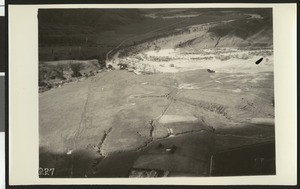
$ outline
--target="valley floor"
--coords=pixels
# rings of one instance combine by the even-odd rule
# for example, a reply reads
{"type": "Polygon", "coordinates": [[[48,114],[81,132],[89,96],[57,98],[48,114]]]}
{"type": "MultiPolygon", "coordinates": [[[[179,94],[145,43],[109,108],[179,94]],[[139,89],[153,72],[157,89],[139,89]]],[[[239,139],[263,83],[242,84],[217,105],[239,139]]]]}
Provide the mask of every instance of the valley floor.
{"type": "MultiPolygon", "coordinates": [[[[77,176],[84,176],[93,177],[102,172],[106,161],[117,153],[134,153],[133,157],[128,155],[130,168],[146,168],[161,169],[175,173],[182,170],[179,174],[200,175],[209,175],[208,165],[210,156],[218,151],[256,143],[274,140],[274,109],[273,72],[243,73],[210,73],[206,70],[197,70],[174,73],[143,74],[139,75],[123,70],[116,70],[102,73],[83,81],[68,84],[60,88],[41,93],[39,98],[40,114],[40,162],[41,166],[65,167],[62,173],[57,172],[57,176],[66,176],[72,174],[76,178],[75,169],[77,165],[77,176]],[[192,164],[177,169],[174,163],[183,166],[188,162],[192,164]],[[181,138],[187,136],[186,142],[177,142],[181,138]],[[73,156],[72,162],[67,161],[68,156],[73,156]],[[148,160],[159,158],[154,164],[148,160]],[[176,150],[172,150],[172,146],[176,146],[176,150]],[[175,153],[167,153],[168,149],[175,153]],[[166,163],[172,162],[173,166],[166,163]],[[161,140],[162,146],[158,145],[161,140]],[[190,161],[195,158],[194,163],[190,161]]],[[[117,167],[116,172],[107,174],[113,176],[118,176],[117,167]]],[[[123,163],[119,168],[121,173],[123,163]]],[[[124,173],[119,176],[126,177],[124,173]]]]}

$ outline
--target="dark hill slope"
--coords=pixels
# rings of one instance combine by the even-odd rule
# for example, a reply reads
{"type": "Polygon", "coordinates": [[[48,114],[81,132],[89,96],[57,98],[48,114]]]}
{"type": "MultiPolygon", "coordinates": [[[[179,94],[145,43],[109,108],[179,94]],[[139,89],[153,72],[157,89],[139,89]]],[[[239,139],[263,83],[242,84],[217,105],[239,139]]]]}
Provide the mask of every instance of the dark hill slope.
{"type": "Polygon", "coordinates": [[[272,47],[273,43],[273,37],[272,20],[270,16],[264,15],[266,17],[260,18],[254,18],[242,19],[229,22],[218,25],[209,29],[207,33],[202,36],[191,41],[187,44],[196,49],[206,48],[221,47],[237,47],[235,48],[244,47],[272,47]]]}
{"type": "Polygon", "coordinates": [[[40,9],[38,16],[39,20],[42,25],[72,25],[89,26],[93,26],[107,24],[114,26],[118,24],[125,24],[134,21],[141,20],[142,16],[138,9],[66,9],[55,9],[51,10],[47,9],[48,10],[40,9]]]}
{"type": "Polygon", "coordinates": [[[133,22],[138,22],[143,20],[143,16],[138,9],[125,10],[119,9],[115,10],[109,9],[67,9],[69,10],[62,9],[48,10],[41,9],[38,14],[39,24],[39,42],[40,46],[50,45],[73,44],[84,44],[86,41],[86,37],[81,35],[88,35],[90,39],[89,42],[95,44],[97,40],[94,40],[92,35],[95,35],[100,32],[114,30],[119,27],[123,25],[127,25],[133,22]]]}

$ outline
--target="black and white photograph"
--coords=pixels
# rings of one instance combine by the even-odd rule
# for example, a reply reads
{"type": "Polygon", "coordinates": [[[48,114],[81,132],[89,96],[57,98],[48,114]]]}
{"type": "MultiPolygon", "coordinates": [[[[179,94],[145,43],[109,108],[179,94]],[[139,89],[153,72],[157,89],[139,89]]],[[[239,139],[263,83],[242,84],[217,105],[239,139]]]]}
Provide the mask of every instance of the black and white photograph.
{"type": "Polygon", "coordinates": [[[272,8],[174,8],[148,9],[144,8],[120,9],[44,9],[38,9],[38,94],[39,132],[39,177],[64,178],[125,178],[148,177],[198,177],[276,175],[275,136],[275,116],[273,54],[273,21],[272,8]]]}

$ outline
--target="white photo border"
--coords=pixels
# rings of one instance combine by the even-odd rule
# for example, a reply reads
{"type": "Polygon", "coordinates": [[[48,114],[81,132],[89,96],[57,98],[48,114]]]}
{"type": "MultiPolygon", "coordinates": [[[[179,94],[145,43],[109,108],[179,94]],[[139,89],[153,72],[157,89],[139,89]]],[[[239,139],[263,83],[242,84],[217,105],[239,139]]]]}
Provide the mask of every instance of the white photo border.
{"type": "Polygon", "coordinates": [[[297,82],[297,66],[296,60],[297,52],[296,43],[297,28],[296,12],[297,14],[296,4],[215,4],[194,4],[94,4],[40,5],[8,5],[9,65],[9,165],[9,185],[50,185],[54,184],[65,185],[79,185],[98,184],[105,185],[109,184],[120,185],[293,185],[297,184],[297,98],[296,86],[297,82]],[[38,171],[39,162],[38,151],[38,51],[38,26],[37,13],[39,8],[156,8],[273,8],[274,68],[275,115],[276,161],[276,175],[270,176],[249,176],[227,177],[161,178],[85,178],[38,178],[38,171]]]}

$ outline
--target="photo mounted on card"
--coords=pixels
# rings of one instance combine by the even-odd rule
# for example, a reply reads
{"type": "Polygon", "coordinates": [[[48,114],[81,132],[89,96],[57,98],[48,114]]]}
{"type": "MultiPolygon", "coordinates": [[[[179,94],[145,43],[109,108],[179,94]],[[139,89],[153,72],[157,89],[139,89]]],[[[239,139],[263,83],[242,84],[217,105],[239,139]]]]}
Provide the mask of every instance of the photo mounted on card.
{"type": "Polygon", "coordinates": [[[275,154],[273,44],[272,9],[268,8],[185,8],[174,9],[38,9],[39,45],[39,160],[41,177],[145,177],[196,176],[270,175],[276,174],[275,154]]]}
{"type": "MultiPolygon", "coordinates": [[[[208,184],[258,184],[271,181],[274,185],[283,172],[280,157],[286,153],[282,146],[287,136],[281,134],[283,127],[281,119],[287,119],[278,106],[282,108],[282,92],[278,87],[284,78],[279,67],[283,65],[273,54],[284,53],[284,49],[292,49],[289,62],[284,61],[290,72],[295,66],[293,55],[295,51],[288,38],[285,46],[275,46],[275,42],[284,44],[279,36],[282,22],[277,15],[283,9],[293,11],[295,6],[266,4],[222,4],[126,4],[119,5],[99,4],[97,5],[37,5],[31,6],[9,5],[10,67],[10,147],[12,151],[10,158],[11,173],[20,174],[17,166],[27,167],[30,173],[27,177],[30,181],[21,180],[12,174],[9,179],[13,183],[72,184],[75,178],[75,184],[149,184],[150,179],[152,184],[182,184],[182,180],[191,179],[187,184],[200,184],[202,178],[208,184]],[[28,165],[21,165],[19,154],[26,151],[22,146],[26,146],[30,151],[29,156],[33,157],[28,165]],[[29,23],[26,27],[18,25],[18,21],[29,23]],[[21,30],[31,35],[25,36],[17,32],[21,30]],[[27,128],[20,124],[28,123],[27,128]],[[13,102],[22,99],[19,104],[13,102]],[[21,48],[27,49],[25,54],[21,48]]],[[[293,133],[297,127],[291,121],[286,133],[293,133]]],[[[295,137],[290,135],[290,144],[295,145],[295,137]]],[[[295,14],[281,14],[293,19],[295,14]]],[[[293,150],[290,163],[294,161],[293,150]]],[[[295,37],[293,28],[290,37],[295,37]]]]}

